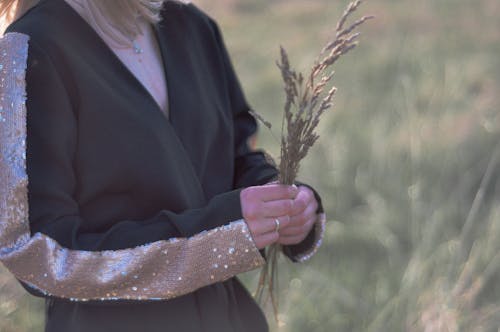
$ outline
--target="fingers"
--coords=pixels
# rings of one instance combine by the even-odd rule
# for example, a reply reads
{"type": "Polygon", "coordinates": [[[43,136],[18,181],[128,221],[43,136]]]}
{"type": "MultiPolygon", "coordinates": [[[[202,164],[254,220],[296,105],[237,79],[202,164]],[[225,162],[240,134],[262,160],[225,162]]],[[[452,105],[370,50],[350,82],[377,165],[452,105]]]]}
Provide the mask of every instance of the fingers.
{"type": "Polygon", "coordinates": [[[313,227],[317,217],[316,213],[318,205],[313,192],[308,187],[300,186],[299,192],[294,200],[293,208],[293,212],[290,217],[290,221],[287,227],[280,228],[278,243],[285,245],[290,245],[297,244],[304,240],[313,227]]]}
{"type": "Polygon", "coordinates": [[[263,186],[259,186],[249,187],[242,191],[245,192],[250,196],[255,199],[262,202],[284,199],[294,199],[298,193],[298,188],[294,186],[289,186],[278,184],[268,184],[263,186]]]}
{"type": "Polygon", "coordinates": [[[261,208],[262,216],[267,217],[277,217],[281,216],[290,215],[293,211],[294,204],[292,200],[278,200],[274,201],[271,201],[263,203],[261,208]]]}
{"type": "Polygon", "coordinates": [[[297,188],[290,186],[286,186],[275,184],[251,187],[242,190],[240,194],[240,198],[243,218],[247,224],[252,237],[257,247],[261,249],[275,242],[279,239],[279,233],[277,232],[275,219],[279,218],[280,227],[287,226],[290,220],[289,215],[292,209],[293,201],[298,192],[297,188]]]}
{"type": "Polygon", "coordinates": [[[243,217],[247,224],[257,248],[261,249],[270,244],[277,242],[283,244],[291,244],[300,242],[305,238],[312,227],[316,218],[315,212],[317,208],[317,203],[312,192],[309,188],[302,186],[298,188],[294,186],[288,186],[277,184],[268,184],[263,186],[258,186],[246,188],[241,191],[240,197],[243,217]],[[276,223],[275,219],[279,219],[279,230],[277,231],[276,223]]]}
{"type": "Polygon", "coordinates": [[[279,229],[280,229],[284,227],[288,227],[288,226],[290,222],[290,218],[287,216],[281,216],[283,217],[275,218],[267,218],[255,223],[252,223],[252,227],[254,232],[258,234],[262,234],[271,232],[275,232],[277,228],[276,223],[276,219],[279,220],[279,229]]]}
{"type": "Polygon", "coordinates": [[[279,235],[278,232],[272,232],[268,233],[262,234],[256,237],[254,237],[254,241],[256,246],[258,249],[262,249],[269,245],[273,244],[274,243],[279,239],[279,235]]]}
{"type": "Polygon", "coordinates": [[[290,226],[279,230],[280,240],[283,238],[299,236],[303,236],[305,239],[305,236],[309,233],[317,219],[316,215],[313,216],[305,220],[305,222],[298,226],[290,226]]]}
{"type": "Polygon", "coordinates": [[[275,217],[292,214],[293,198],[295,198],[298,192],[297,188],[292,186],[274,185],[265,185],[246,188],[240,192],[240,198],[243,216],[245,220],[259,219],[269,217],[275,217]]]}
{"type": "Polygon", "coordinates": [[[246,220],[249,229],[257,248],[261,249],[270,244],[274,243],[279,239],[279,235],[278,230],[282,227],[287,227],[291,219],[287,216],[283,216],[278,218],[267,218],[259,220],[246,220]],[[277,225],[276,220],[280,221],[279,222],[279,228],[277,225]]]}
{"type": "Polygon", "coordinates": [[[312,190],[304,186],[300,186],[297,194],[293,202],[291,213],[291,217],[303,213],[305,209],[310,208],[313,203],[315,212],[317,208],[317,203],[312,190]]]}
{"type": "Polygon", "coordinates": [[[312,219],[310,218],[315,219],[316,217],[317,204],[315,202],[308,205],[305,210],[304,210],[299,214],[290,217],[289,227],[295,227],[303,225],[307,220],[312,219]]]}

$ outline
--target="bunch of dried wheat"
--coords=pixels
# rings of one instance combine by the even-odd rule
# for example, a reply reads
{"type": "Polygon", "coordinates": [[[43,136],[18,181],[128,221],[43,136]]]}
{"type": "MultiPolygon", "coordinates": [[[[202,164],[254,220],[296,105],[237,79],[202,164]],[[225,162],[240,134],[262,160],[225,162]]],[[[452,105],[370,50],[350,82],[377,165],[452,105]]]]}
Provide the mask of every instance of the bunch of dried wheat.
{"type": "MultiPolygon", "coordinates": [[[[331,69],[340,57],[356,47],[359,33],[354,30],[373,16],[364,16],[347,27],[344,26],[348,18],[361,4],[361,0],[350,2],[337,24],[335,34],[322,50],[310,71],[309,75],[305,76],[291,68],[288,55],[284,48],[280,47],[280,59],[277,63],[282,75],[286,97],[282,119],[281,134],[281,144],[278,182],[289,185],[295,181],[302,160],[319,137],[315,131],[319,123],[321,115],[328,109],[332,107],[332,100],[336,91],[334,86],[329,87],[334,73],[331,69]]],[[[261,302],[267,284],[276,317],[278,308],[275,284],[277,280],[277,258],[281,249],[279,245],[272,245],[266,252],[267,262],[261,272],[256,297],[261,302]]],[[[265,126],[271,129],[271,124],[263,119],[260,115],[253,113],[265,126]]]]}

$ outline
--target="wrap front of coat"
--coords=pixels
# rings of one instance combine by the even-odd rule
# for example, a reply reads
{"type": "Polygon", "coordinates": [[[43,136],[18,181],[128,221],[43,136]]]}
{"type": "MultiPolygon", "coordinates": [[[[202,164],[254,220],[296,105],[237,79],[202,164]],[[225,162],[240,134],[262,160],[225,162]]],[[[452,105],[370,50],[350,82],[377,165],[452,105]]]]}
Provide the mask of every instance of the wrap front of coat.
{"type": "MultiPolygon", "coordinates": [[[[2,219],[0,260],[35,294],[48,297],[47,331],[267,331],[263,314],[234,275],[259,267],[264,261],[252,240],[241,215],[239,192],[242,187],[266,183],[277,175],[261,153],[249,150],[247,140],[256,130],[255,120],[251,117],[216,24],[194,6],[168,2],[162,12],[162,20],[155,30],[162,54],[169,90],[169,120],[165,117],[152,97],[84,20],[62,0],[43,0],[9,27],[3,41],[10,53],[3,54],[1,71],[16,74],[11,85],[2,86],[14,102],[2,101],[2,168],[13,171],[2,176],[2,219]],[[26,173],[23,177],[24,149],[26,153],[26,173]],[[25,78],[27,95],[23,95],[25,78]]],[[[317,229],[309,235],[308,246],[299,251],[303,259],[316,251],[325,218],[322,214],[317,229]]]]}

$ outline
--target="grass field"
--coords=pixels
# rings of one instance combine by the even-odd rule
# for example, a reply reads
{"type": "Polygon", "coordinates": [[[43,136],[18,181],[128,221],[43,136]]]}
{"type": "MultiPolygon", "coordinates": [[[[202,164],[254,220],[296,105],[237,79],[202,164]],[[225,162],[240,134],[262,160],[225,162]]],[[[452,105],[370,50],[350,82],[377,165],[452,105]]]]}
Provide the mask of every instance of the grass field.
{"type": "MultiPolygon", "coordinates": [[[[338,63],[334,80],[338,89],[334,109],[325,116],[320,126],[320,139],[303,165],[300,179],[315,187],[321,193],[329,221],[323,247],[308,263],[295,265],[283,261],[280,266],[281,306],[279,327],[269,317],[273,330],[290,332],[319,331],[428,331],[499,332],[500,326],[500,108],[500,2],[496,0],[378,0],[365,3],[358,14],[374,14],[377,18],[363,26],[360,46],[338,63]]],[[[283,99],[279,72],[275,65],[279,44],[288,49],[293,65],[305,72],[330,34],[347,1],[317,0],[202,0],[196,2],[218,21],[250,104],[271,122],[279,124],[283,99]]],[[[0,271],[0,331],[42,331],[43,302],[27,296],[5,271],[0,271]]],[[[279,144],[265,129],[261,129],[258,145],[275,154],[279,144]]],[[[242,276],[250,288],[255,290],[256,272],[242,276]]]]}

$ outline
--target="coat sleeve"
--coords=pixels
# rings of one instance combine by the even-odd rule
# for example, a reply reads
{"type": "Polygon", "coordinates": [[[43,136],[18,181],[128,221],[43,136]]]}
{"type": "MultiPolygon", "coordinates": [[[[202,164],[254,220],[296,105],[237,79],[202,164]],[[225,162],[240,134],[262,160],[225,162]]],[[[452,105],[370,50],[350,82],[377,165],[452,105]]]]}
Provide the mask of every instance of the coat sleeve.
{"type": "Polygon", "coordinates": [[[255,118],[249,113],[250,109],[242,91],[240,84],[233,67],[220,30],[216,22],[209,18],[205,17],[211,27],[214,37],[224,69],[224,76],[233,117],[234,137],[235,165],[235,170],[233,182],[234,188],[242,188],[254,185],[261,185],[272,181],[277,178],[278,173],[275,167],[267,162],[265,155],[262,151],[256,151],[249,146],[249,140],[257,133],[257,124],[255,118]]]}
{"type": "MultiPolygon", "coordinates": [[[[267,161],[265,154],[261,151],[256,151],[252,150],[248,143],[249,139],[256,134],[257,128],[257,124],[255,119],[249,112],[250,108],[246,101],[223,40],[219,27],[215,21],[210,20],[220,51],[224,63],[229,94],[234,116],[235,146],[236,166],[234,184],[235,188],[247,187],[254,185],[260,185],[277,179],[278,173],[277,169],[267,161]]],[[[325,224],[326,218],[322,203],[321,198],[315,189],[301,182],[296,182],[297,185],[304,185],[310,188],[313,192],[318,203],[317,218],[315,225],[306,238],[300,243],[296,245],[282,246],[283,253],[294,262],[302,262],[307,260],[315,254],[322,242],[325,229],[325,224]]]]}
{"type": "Polygon", "coordinates": [[[58,68],[34,41],[28,42],[28,36],[10,32],[0,39],[2,55],[0,62],[2,81],[2,111],[0,150],[0,184],[0,259],[16,277],[41,295],[83,300],[148,299],[167,299],[185,294],[207,285],[227,279],[235,275],[258,267],[263,261],[242,218],[238,190],[216,196],[203,208],[177,213],[165,210],[146,220],[118,220],[113,228],[88,235],[82,226],[87,222],[79,213],[78,205],[73,196],[76,184],[74,172],[77,120],[58,68]]]}

